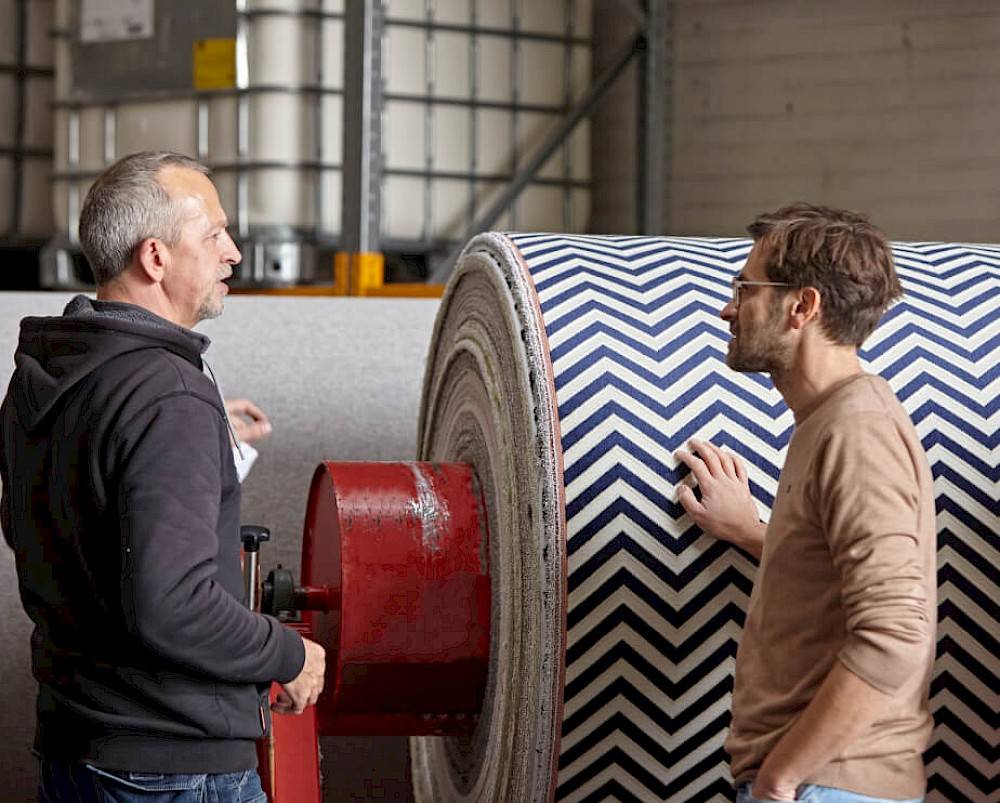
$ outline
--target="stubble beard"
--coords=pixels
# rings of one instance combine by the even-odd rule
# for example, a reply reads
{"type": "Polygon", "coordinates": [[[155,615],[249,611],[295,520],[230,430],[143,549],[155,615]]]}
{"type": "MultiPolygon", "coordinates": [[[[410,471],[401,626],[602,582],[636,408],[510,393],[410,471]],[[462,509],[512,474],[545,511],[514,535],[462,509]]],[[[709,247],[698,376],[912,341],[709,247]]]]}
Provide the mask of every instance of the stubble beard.
{"type": "Polygon", "coordinates": [[[754,372],[767,373],[773,376],[786,373],[792,363],[792,347],[782,340],[776,326],[763,326],[753,330],[736,334],[730,342],[726,357],[726,363],[732,369],[739,372],[754,372]]]}
{"type": "Polygon", "coordinates": [[[222,295],[216,296],[219,291],[214,284],[213,287],[203,300],[198,310],[197,317],[198,322],[219,317],[224,312],[224,300],[222,295]]]}

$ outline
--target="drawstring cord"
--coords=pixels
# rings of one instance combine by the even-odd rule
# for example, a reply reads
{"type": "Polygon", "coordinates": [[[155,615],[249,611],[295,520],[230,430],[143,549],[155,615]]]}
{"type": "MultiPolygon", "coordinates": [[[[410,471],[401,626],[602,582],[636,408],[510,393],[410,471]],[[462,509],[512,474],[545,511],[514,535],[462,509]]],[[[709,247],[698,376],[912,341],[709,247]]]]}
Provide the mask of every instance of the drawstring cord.
{"type": "Polygon", "coordinates": [[[209,363],[202,357],[202,362],[208,373],[219,396],[228,429],[241,460],[245,460],[246,458],[241,448],[241,442],[232,424],[221,388],[209,363]]]}

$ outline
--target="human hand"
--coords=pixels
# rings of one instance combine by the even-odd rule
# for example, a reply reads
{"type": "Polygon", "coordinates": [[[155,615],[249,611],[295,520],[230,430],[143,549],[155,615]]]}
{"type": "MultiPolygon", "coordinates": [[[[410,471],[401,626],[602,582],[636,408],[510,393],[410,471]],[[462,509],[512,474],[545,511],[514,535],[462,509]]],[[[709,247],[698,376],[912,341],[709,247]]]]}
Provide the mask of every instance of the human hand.
{"type": "Polygon", "coordinates": [[[316,642],[303,638],[305,650],[305,661],[302,669],[296,678],[284,684],[271,707],[277,713],[301,714],[307,706],[315,704],[324,687],[325,667],[325,649],[316,642]]]}
{"type": "Polygon", "coordinates": [[[265,413],[248,399],[227,399],[225,403],[230,420],[238,438],[243,442],[252,443],[269,435],[273,429],[265,413]]]}
{"type": "Polygon", "coordinates": [[[761,554],[766,526],[760,520],[756,505],[750,492],[745,466],[740,458],[708,442],[692,439],[688,443],[694,454],[680,449],[674,455],[690,469],[701,491],[701,501],[697,499],[691,487],[681,484],[678,493],[679,501],[694,522],[705,532],[748,550],[758,558],[761,554]]]}
{"type": "Polygon", "coordinates": [[[770,778],[766,766],[762,766],[753,782],[750,794],[754,800],[763,801],[796,801],[799,783],[786,781],[776,778],[770,778]]]}

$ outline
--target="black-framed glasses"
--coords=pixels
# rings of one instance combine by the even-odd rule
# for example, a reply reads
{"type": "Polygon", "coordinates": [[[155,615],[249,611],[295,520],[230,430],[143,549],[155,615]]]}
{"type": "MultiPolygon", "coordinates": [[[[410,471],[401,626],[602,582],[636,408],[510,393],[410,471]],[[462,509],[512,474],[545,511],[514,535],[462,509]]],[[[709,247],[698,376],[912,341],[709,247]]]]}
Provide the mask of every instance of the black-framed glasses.
{"type": "Polygon", "coordinates": [[[758,281],[733,279],[732,284],[732,301],[735,307],[739,309],[740,301],[740,294],[743,287],[763,286],[782,287],[794,287],[794,284],[786,282],[758,281]]]}

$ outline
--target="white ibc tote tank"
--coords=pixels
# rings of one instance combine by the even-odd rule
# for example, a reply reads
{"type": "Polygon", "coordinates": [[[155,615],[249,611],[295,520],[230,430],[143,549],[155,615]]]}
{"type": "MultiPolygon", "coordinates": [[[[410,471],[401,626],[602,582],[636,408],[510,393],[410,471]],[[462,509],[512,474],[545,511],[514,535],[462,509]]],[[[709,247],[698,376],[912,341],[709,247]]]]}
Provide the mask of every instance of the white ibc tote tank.
{"type": "MultiPolygon", "coordinates": [[[[169,149],[195,156],[209,165],[245,256],[236,278],[257,283],[290,283],[314,279],[317,251],[340,246],[345,105],[345,0],[131,0],[56,0],[55,178],[53,191],[58,243],[65,253],[74,249],[80,205],[93,178],[118,157],[138,150],[169,149]]],[[[378,118],[368,159],[377,178],[377,210],[366,213],[379,223],[380,250],[408,254],[446,252],[491,203],[589,85],[591,0],[393,0],[379,4],[383,26],[376,66],[380,99],[372,113],[378,118]]],[[[589,129],[583,122],[537,173],[498,225],[573,231],[586,230],[589,212],[589,129]]]]}
{"type": "Polygon", "coordinates": [[[0,0],[0,238],[9,241],[37,241],[48,237],[52,231],[52,217],[49,188],[49,176],[51,167],[52,129],[49,107],[52,97],[52,49],[49,35],[52,0],[0,0]]]}
{"type": "Polygon", "coordinates": [[[214,2],[176,0],[168,4],[144,0],[118,5],[98,0],[57,0],[54,208],[58,233],[75,243],[80,206],[93,177],[118,157],[139,150],[168,149],[194,156],[212,166],[220,196],[244,249],[243,278],[278,282],[308,279],[315,263],[311,246],[333,243],[340,230],[341,93],[343,82],[343,0],[308,3],[292,0],[214,2]]]}

